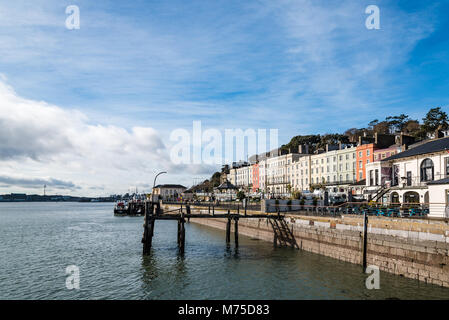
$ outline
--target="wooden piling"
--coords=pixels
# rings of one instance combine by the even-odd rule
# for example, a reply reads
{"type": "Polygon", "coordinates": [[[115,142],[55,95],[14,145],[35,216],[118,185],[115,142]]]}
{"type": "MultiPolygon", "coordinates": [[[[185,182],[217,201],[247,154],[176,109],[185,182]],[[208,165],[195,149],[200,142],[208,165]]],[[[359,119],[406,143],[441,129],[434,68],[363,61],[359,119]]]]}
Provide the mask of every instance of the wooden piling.
{"type": "Polygon", "coordinates": [[[239,219],[237,216],[234,220],[234,233],[235,241],[235,245],[237,248],[239,244],[238,233],[238,223],[239,219]]]}
{"type": "Polygon", "coordinates": [[[230,242],[230,231],[231,225],[230,210],[228,210],[228,218],[226,226],[226,244],[229,244],[230,242]]]}
{"type": "Polygon", "coordinates": [[[181,222],[182,221],[178,220],[177,233],[177,241],[178,247],[180,246],[180,242],[182,241],[180,241],[181,231],[181,222]]]}
{"type": "Polygon", "coordinates": [[[154,223],[153,212],[154,208],[152,202],[151,205],[145,210],[144,227],[144,231],[142,240],[143,246],[143,253],[144,255],[149,254],[151,249],[152,243],[152,238],[154,231],[154,223]]]}
{"type": "Polygon", "coordinates": [[[184,217],[184,213],[181,214],[181,219],[179,220],[180,224],[180,228],[179,243],[179,250],[181,254],[184,254],[185,248],[185,224],[184,226],[185,221],[184,217]]]}
{"type": "Polygon", "coordinates": [[[368,217],[366,211],[364,213],[364,227],[363,238],[362,257],[362,266],[364,274],[366,272],[367,262],[367,239],[368,217]]]}

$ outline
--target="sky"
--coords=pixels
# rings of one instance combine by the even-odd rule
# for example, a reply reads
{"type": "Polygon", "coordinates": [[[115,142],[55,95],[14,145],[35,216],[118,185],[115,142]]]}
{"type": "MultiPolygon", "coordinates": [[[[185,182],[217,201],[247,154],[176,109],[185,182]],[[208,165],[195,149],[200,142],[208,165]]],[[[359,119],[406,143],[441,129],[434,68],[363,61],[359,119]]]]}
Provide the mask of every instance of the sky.
{"type": "Polygon", "coordinates": [[[201,121],[202,129],[278,129],[278,144],[285,144],[295,135],[340,132],[353,127],[364,127],[372,120],[405,113],[420,121],[430,107],[441,107],[448,112],[449,98],[449,1],[325,0],[259,1],[208,0],[194,1],[125,1],[43,0],[27,1],[0,1],[0,194],[13,192],[42,193],[46,183],[47,193],[97,196],[128,192],[130,186],[149,193],[156,173],[163,170],[168,172],[157,179],[161,183],[180,183],[188,186],[220,169],[220,164],[174,164],[169,154],[176,142],[169,139],[174,130],[183,129],[192,132],[193,121],[201,121]],[[380,29],[367,29],[365,8],[374,4],[380,8],[380,29]],[[66,7],[77,5],[80,12],[80,29],[66,29],[66,7]]]}

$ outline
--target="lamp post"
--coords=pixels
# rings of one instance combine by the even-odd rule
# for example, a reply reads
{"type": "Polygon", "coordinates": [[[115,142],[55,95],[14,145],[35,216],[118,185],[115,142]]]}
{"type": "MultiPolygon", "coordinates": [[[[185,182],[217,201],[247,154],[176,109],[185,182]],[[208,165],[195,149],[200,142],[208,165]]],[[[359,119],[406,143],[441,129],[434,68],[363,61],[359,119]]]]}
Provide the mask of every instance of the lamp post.
{"type": "Polygon", "coordinates": [[[152,192],[152,200],[154,203],[154,190],[157,177],[162,174],[166,173],[168,172],[160,172],[155,176],[154,180],[152,192]]]}

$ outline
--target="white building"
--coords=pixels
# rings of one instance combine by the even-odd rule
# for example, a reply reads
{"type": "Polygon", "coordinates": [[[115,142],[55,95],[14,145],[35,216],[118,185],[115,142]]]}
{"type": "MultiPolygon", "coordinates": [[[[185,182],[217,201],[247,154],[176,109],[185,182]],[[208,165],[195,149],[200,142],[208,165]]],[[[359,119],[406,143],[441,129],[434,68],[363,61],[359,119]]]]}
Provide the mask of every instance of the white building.
{"type": "Polygon", "coordinates": [[[310,159],[311,155],[301,155],[298,160],[291,163],[287,173],[290,175],[290,183],[292,187],[292,190],[297,191],[302,191],[310,189],[310,163],[311,163],[310,159]]]}
{"type": "Polygon", "coordinates": [[[312,155],[310,158],[311,165],[310,166],[310,180],[312,185],[323,184],[329,191],[336,192],[348,192],[348,187],[356,182],[356,146],[352,145],[340,145],[338,146],[327,146],[326,148],[327,152],[323,152],[312,155]]]}
{"type": "Polygon", "coordinates": [[[187,188],[181,185],[177,184],[164,184],[162,185],[158,185],[152,190],[154,197],[159,196],[160,199],[165,200],[176,200],[187,188]]]}
{"type": "MultiPolygon", "coordinates": [[[[429,188],[431,184],[433,193],[432,198],[438,201],[444,200],[444,208],[446,208],[447,198],[445,189],[449,189],[449,186],[445,179],[449,177],[449,137],[445,137],[410,146],[408,150],[394,155],[381,161],[368,164],[366,167],[367,172],[366,187],[371,193],[373,200],[380,201],[384,203],[396,203],[405,204],[416,203],[428,205],[430,201],[429,188]]],[[[429,216],[439,216],[444,210],[440,210],[438,213],[430,212],[429,216]]]]}
{"type": "Polygon", "coordinates": [[[289,190],[292,186],[291,183],[291,179],[289,171],[292,163],[297,162],[300,157],[304,155],[296,153],[290,153],[288,154],[281,155],[274,157],[270,157],[266,159],[266,165],[265,169],[266,177],[266,189],[268,193],[275,196],[280,195],[285,195],[289,194],[289,190]]]}

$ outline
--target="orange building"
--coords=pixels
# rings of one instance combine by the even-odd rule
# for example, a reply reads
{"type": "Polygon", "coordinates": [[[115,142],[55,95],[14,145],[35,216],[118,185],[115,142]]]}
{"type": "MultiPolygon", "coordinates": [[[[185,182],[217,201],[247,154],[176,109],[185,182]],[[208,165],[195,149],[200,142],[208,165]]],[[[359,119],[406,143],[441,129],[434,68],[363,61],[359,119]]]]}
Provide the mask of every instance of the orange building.
{"type": "Polygon", "coordinates": [[[257,193],[260,187],[259,174],[259,164],[257,163],[252,165],[252,171],[253,169],[252,176],[252,191],[257,193]]]}
{"type": "Polygon", "coordinates": [[[356,169],[357,181],[360,181],[366,179],[366,164],[374,161],[374,151],[377,149],[375,144],[374,143],[370,143],[368,144],[364,144],[357,146],[356,151],[356,169]]]}

